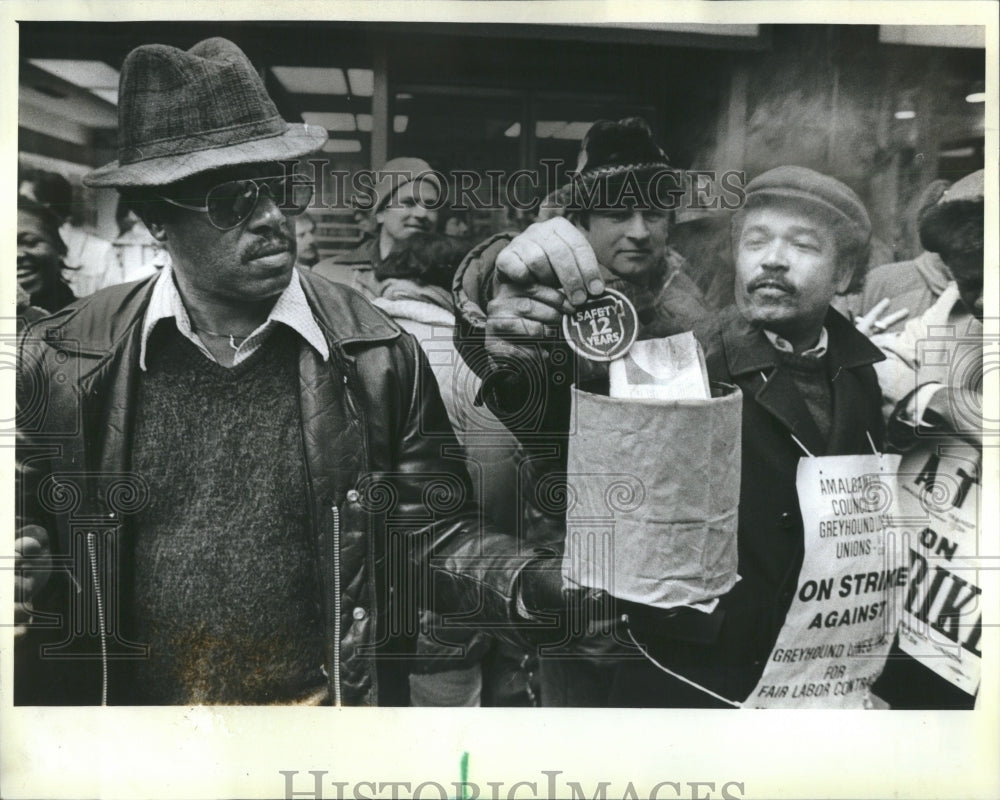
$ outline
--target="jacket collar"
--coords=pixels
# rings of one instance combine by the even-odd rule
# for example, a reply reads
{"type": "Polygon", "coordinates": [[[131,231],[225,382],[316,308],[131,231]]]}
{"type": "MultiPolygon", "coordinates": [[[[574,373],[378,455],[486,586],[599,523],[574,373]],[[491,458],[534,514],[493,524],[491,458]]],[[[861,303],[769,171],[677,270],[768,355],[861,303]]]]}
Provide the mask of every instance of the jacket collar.
{"type": "Polygon", "coordinates": [[[827,372],[830,377],[834,418],[830,438],[824,439],[798,390],[790,372],[780,367],[779,354],[760,327],[749,325],[734,308],[722,330],[723,345],[730,373],[734,378],[743,377],[745,390],[753,396],[755,402],[780,421],[811,455],[820,455],[839,451],[843,434],[840,423],[845,419],[843,409],[857,403],[859,398],[852,396],[846,370],[868,365],[884,359],[882,352],[837,312],[830,308],[824,323],[828,333],[827,372]]]}
{"type": "MultiPolygon", "coordinates": [[[[722,338],[729,372],[734,376],[776,368],[778,364],[778,353],[760,327],[752,325],[736,312],[731,324],[722,326],[722,338]]],[[[832,367],[849,369],[872,364],[885,359],[883,353],[841,315],[831,307],[827,313],[824,323],[828,333],[827,357],[832,367]]]]}
{"type": "Polygon", "coordinates": [[[400,334],[400,330],[388,317],[351,289],[334,283],[303,270],[300,274],[302,287],[317,322],[326,334],[331,345],[342,348],[357,344],[382,342],[396,339],[400,334]]]}
{"type": "MultiPolygon", "coordinates": [[[[324,361],[329,358],[329,348],[303,293],[298,271],[293,269],[290,282],[279,297],[263,323],[240,344],[234,361],[234,365],[249,357],[260,346],[266,332],[276,324],[280,323],[292,329],[318,352],[324,361]]],[[[171,267],[167,266],[161,271],[151,294],[150,301],[144,314],[139,364],[142,370],[146,370],[146,354],[149,338],[155,325],[163,319],[174,319],[178,331],[210,359],[214,358],[193,328],[189,315],[173,279],[171,267]]]]}
{"type": "MultiPolygon", "coordinates": [[[[54,347],[64,341],[70,343],[76,354],[98,360],[91,369],[84,369],[81,378],[98,373],[106,362],[120,356],[124,350],[134,345],[136,360],[140,349],[142,320],[149,304],[158,275],[142,281],[111,287],[76,303],[41,321],[29,332],[43,338],[54,347]]],[[[400,330],[389,318],[351,290],[334,284],[306,271],[299,271],[303,291],[316,320],[331,346],[339,349],[358,344],[391,341],[400,335],[400,330]]]]}

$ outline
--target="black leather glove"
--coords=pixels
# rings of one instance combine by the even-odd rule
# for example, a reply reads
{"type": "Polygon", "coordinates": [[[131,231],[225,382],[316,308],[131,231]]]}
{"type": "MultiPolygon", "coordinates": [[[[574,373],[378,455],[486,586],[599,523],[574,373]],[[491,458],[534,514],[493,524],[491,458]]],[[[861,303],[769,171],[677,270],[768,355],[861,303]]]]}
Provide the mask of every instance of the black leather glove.
{"type": "Polygon", "coordinates": [[[519,587],[522,610],[532,617],[557,614],[561,620],[572,620],[575,629],[583,630],[595,623],[611,624],[618,616],[618,601],[605,591],[592,589],[564,589],[561,571],[561,556],[544,556],[531,561],[521,572],[519,587]]]}
{"type": "Polygon", "coordinates": [[[566,601],[562,587],[561,556],[543,556],[530,561],[520,573],[518,585],[520,603],[530,616],[547,615],[564,612],[566,601]]]}

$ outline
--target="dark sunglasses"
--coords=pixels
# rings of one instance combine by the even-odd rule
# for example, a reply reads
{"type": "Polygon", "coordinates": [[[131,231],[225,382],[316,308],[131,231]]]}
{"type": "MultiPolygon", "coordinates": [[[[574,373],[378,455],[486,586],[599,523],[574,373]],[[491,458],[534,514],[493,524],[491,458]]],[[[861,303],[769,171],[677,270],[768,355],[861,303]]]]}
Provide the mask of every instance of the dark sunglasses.
{"type": "Polygon", "coordinates": [[[194,211],[207,213],[210,223],[219,230],[231,230],[246,221],[254,212],[262,189],[266,190],[277,206],[287,216],[295,216],[304,212],[312,200],[313,188],[311,180],[302,174],[293,174],[227,181],[214,186],[205,193],[203,205],[194,205],[161,195],[161,199],[172,205],[194,211]]]}

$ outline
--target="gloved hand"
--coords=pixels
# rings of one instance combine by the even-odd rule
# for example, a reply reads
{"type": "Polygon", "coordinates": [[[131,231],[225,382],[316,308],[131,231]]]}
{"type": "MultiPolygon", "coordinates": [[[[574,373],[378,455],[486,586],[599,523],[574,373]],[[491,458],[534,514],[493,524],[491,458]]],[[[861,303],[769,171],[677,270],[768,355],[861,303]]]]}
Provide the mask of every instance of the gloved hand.
{"type": "Polygon", "coordinates": [[[543,556],[528,563],[520,573],[518,584],[519,598],[519,612],[529,617],[542,616],[554,613],[562,613],[565,608],[566,599],[563,592],[561,569],[561,556],[543,556]]]}
{"type": "Polygon", "coordinates": [[[519,580],[519,611],[530,618],[558,614],[564,628],[574,635],[585,635],[591,628],[612,626],[617,617],[617,600],[606,592],[592,589],[564,589],[561,571],[561,556],[545,556],[532,561],[522,570],[519,580]]]}
{"type": "Polygon", "coordinates": [[[47,583],[51,573],[51,554],[49,548],[49,538],[45,529],[37,525],[27,525],[20,530],[15,540],[15,623],[20,624],[28,621],[33,611],[32,601],[47,583]]]}
{"type": "Polygon", "coordinates": [[[599,659],[612,656],[628,646],[628,641],[618,626],[619,602],[605,591],[582,589],[563,589],[560,557],[551,557],[533,561],[522,573],[520,587],[520,615],[535,622],[530,631],[520,630],[527,641],[535,645],[544,644],[548,652],[557,652],[563,657],[569,656],[599,659]]]}

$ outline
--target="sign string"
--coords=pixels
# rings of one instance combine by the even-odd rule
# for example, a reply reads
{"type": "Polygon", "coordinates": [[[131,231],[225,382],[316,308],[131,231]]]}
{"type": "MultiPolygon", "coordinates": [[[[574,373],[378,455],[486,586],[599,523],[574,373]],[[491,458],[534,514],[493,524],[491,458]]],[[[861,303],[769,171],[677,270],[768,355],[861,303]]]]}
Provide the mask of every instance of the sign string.
{"type": "Polygon", "coordinates": [[[663,665],[650,654],[635,638],[630,630],[626,625],[626,631],[633,644],[645,658],[660,670],[704,693],[709,695],[718,700],[735,708],[742,708],[744,704],[726,698],[691,680],[671,670],[663,665]]]}

